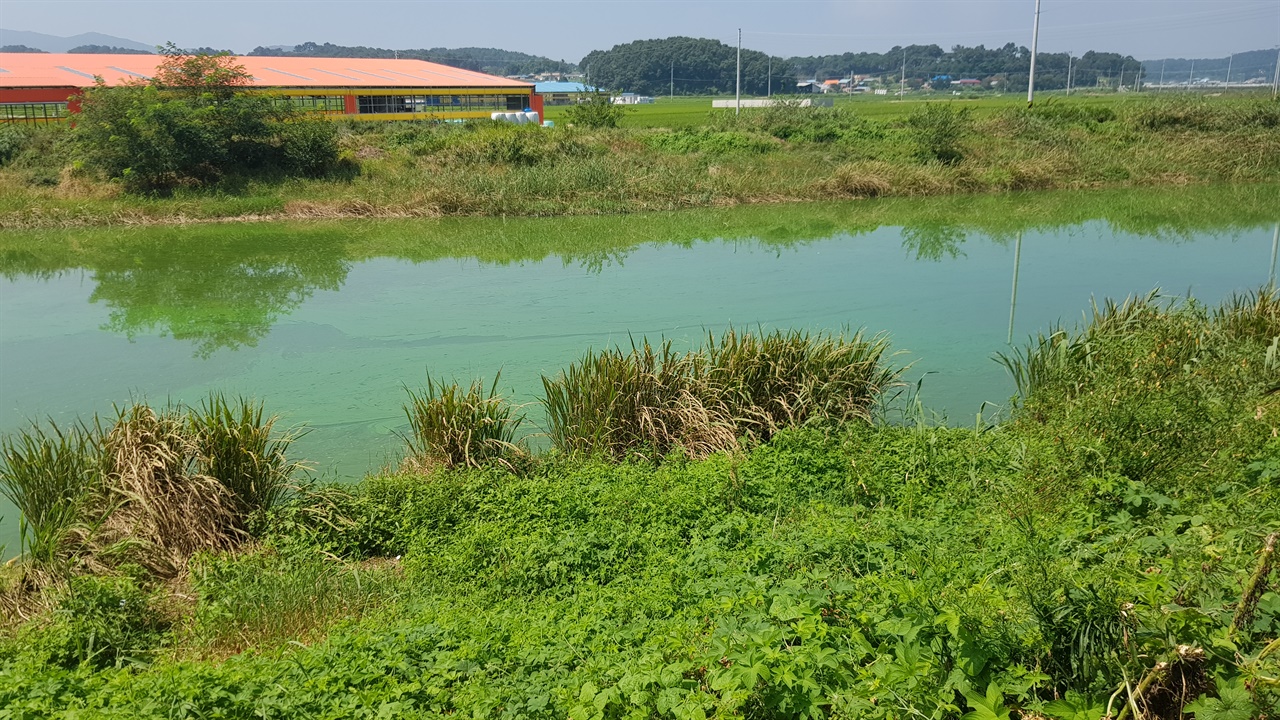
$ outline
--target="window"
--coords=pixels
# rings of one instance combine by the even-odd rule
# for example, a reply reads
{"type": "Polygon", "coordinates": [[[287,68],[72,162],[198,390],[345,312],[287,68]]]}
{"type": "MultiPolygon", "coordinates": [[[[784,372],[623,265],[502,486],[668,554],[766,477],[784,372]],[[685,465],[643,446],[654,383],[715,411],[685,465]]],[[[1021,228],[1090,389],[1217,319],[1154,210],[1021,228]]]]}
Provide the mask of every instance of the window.
{"type": "Polygon", "coordinates": [[[40,103],[8,103],[0,104],[0,123],[7,122],[26,122],[35,123],[55,120],[68,116],[67,102],[42,102],[40,103]]]}
{"type": "Polygon", "coordinates": [[[340,95],[316,95],[312,96],[274,96],[273,99],[276,104],[290,106],[304,112],[315,112],[325,114],[341,114],[345,112],[345,97],[340,95]]]}
{"type": "Polygon", "coordinates": [[[358,96],[358,110],[360,114],[379,114],[412,113],[439,115],[446,115],[457,112],[492,112],[521,111],[530,104],[530,95],[485,95],[403,95],[381,96],[358,96]]]}

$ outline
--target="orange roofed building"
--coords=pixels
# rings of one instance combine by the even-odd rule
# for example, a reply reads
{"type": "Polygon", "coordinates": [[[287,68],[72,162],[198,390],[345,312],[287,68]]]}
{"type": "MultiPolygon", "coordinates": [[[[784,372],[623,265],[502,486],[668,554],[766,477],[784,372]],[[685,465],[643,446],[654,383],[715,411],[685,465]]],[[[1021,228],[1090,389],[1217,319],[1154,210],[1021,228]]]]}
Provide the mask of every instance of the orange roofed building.
{"type": "MultiPolygon", "coordinates": [[[[253,77],[246,91],[267,93],[300,108],[335,118],[365,120],[453,120],[489,118],[492,113],[532,110],[542,115],[542,102],[532,84],[419,60],[402,59],[271,57],[246,56],[233,58],[253,77]]],[[[48,122],[78,111],[78,96],[100,78],[109,87],[148,80],[164,57],[156,55],[94,54],[0,53],[0,122],[48,122]]]]}

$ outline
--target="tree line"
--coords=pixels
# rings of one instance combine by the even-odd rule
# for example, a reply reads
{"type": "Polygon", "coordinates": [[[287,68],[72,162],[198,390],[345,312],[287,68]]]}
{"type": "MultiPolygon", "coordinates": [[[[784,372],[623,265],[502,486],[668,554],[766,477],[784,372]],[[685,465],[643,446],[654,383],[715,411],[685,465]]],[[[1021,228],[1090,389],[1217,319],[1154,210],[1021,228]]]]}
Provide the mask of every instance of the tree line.
{"type": "MultiPolygon", "coordinates": [[[[884,53],[861,52],[822,56],[781,58],[746,49],[742,51],[742,92],[753,95],[794,92],[796,81],[849,77],[855,75],[886,76],[901,80],[905,66],[905,82],[914,87],[929,81],[937,88],[962,78],[999,81],[1000,87],[1013,91],[1027,89],[1031,51],[1012,42],[998,48],[955,46],[949,51],[937,45],[897,46],[884,53]]],[[[665,39],[637,41],[590,53],[578,64],[590,83],[613,90],[652,95],[675,94],[719,94],[735,92],[737,48],[716,40],[673,36],[665,39]]],[[[1052,89],[1066,88],[1069,68],[1074,86],[1116,85],[1124,76],[1126,86],[1136,78],[1142,64],[1132,56],[1090,51],[1069,60],[1067,53],[1039,53],[1037,61],[1037,88],[1052,89]]]]}
{"type": "Polygon", "coordinates": [[[349,58],[384,58],[417,59],[500,76],[532,74],[546,72],[571,72],[574,68],[573,64],[524,53],[493,48],[442,48],[397,50],[360,46],[347,46],[325,43],[305,42],[288,51],[275,48],[259,47],[250,52],[249,56],[279,56],[349,58]]]}

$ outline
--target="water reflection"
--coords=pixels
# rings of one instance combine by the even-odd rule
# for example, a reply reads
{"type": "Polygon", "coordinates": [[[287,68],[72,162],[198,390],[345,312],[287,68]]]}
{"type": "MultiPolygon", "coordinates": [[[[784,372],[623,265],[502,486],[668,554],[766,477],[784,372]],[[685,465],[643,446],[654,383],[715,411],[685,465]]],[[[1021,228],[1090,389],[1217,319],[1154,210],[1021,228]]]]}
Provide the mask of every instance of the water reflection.
{"type": "MultiPolygon", "coordinates": [[[[158,335],[189,343],[196,358],[208,358],[219,351],[258,346],[274,325],[320,291],[340,290],[354,264],[377,258],[395,258],[420,263],[453,257],[509,266],[558,256],[564,264],[596,275],[623,265],[632,253],[644,246],[685,246],[715,240],[743,242],[783,251],[837,237],[865,235],[885,226],[899,226],[903,252],[919,261],[942,262],[965,257],[965,244],[973,235],[1016,244],[1009,318],[1009,340],[1013,335],[1023,232],[1077,226],[1090,219],[1104,220],[1116,231],[1181,242],[1198,234],[1232,232],[1273,220],[1277,187],[1256,186],[1151,192],[1062,193],[745,208],[641,216],[511,220],[472,219],[431,222],[361,222],[318,224],[209,225],[180,229],[164,228],[0,235],[0,272],[10,278],[42,278],[73,268],[85,268],[95,285],[89,299],[110,311],[103,328],[130,338],[158,335]]],[[[1269,275],[1274,283],[1277,240],[1273,238],[1269,275]]]]}
{"type": "Polygon", "coordinates": [[[180,252],[172,255],[152,255],[140,258],[134,267],[97,270],[91,275],[96,284],[89,300],[109,306],[111,315],[102,328],[124,334],[132,340],[141,334],[156,333],[192,343],[196,357],[207,358],[217,350],[256,346],[281,316],[288,314],[318,290],[338,290],[345,279],[350,264],[340,256],[313,252],[301,257],[210,258],[206,255],[180,252]]]}

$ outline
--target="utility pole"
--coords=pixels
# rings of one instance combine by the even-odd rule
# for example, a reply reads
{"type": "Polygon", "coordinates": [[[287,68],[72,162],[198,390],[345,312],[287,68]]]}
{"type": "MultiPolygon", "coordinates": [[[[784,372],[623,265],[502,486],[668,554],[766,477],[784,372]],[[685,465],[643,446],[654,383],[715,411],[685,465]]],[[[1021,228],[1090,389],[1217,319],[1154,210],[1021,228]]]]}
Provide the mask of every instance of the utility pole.
{"type": "Polygon", "coordinates": [[[1160,81],[1159,83],[1160,89],[1163,89],[1165,73],[1165,67],[1167,59],[1162,60],[1161,72],[1160,77],[1160,81]]]}
{"type": "Polygon", "coordinates": [[[767,94],[767,98],[771,98],[771,78],[772,74],[771,71],[772,59],[771,55],[768,59],[768,73],[767,94]]]}
{"type": "Polygon", "coordinates": [[[899,96],[901,101],[905,99],[905,79],[906,57],[906,49],[904,46],[903,52],[902,71],[900,85],[900,91],[899,96]]]}
{"type": "Polygon", "coordinates": [[[1226,74],[1226,78],[1224,84],[1228,88],[1230,83],[1230,78],[1233,61],[1234,52],[1229,57],[1229,62],[1226,74]]]}
{"type": "Polygon", "coordinates": [[[1124,90],[1124,68],[1122,64],[1119,77],[1117,84],[1117,91],[1120,92],[1124,90]]]}
{"type": "Polygon", "coordinates": [[[1073,58],[1070,50],[1068,53],[1068,71],[1067,76],[1066,97],[1070,96],[1072,81],[1072,64],[1073,58]]]}
{"type": "Polygon", "coordinates": [[[1273,100],[1275,100],[1280,93],[1280,49],[1278,49],[1276,66],[1273,78],[1273,100]]]}
{"type": "Polygon", "coordinates": [[[674,59],[672,59],[670,69],[670,79],[669,98],[672,99],[674,98],[674,59]]]}
{"type": "Polygon", "coordinates": [[[735,116],[740,115],[741,105],[741,30],[739,27],[738,32],[737,67],[736,74],[736,97],[735,116]]]}
{"type": "Polygon", "coordinates": [[[1028,107],[1032,107],[1034,97],[1036,60],[1038,40],[1038,32],[1040,12],[1040,0],[1036,0],[1033,28],[1028,93],[1027,101],[1028,107]]]}
{"type": "Polygon", "coordinates": [[[1190,91],[1193,82],[1194,76],[1194,58],[1191,62],[1188,83],[1188,90],[1190,91]]]}
{"type": "Polygon", "coordinates": [[[1274,226],[1269,279],[1268,284],[1273,290],[1276,286],[1276,274],[1277,254],[1280,249],[1280,222],[1277,222],[1274,226]]]}
{"type": "Polygon", "coordinates": [[[1016,238],[1015,254],[1015,262],[1013,271],[1011,301],[1007,342],[1012,344],[1019,279],[1021,249],[1023,236],[1020,230],[1016,238]]]}

